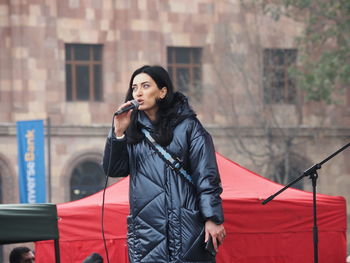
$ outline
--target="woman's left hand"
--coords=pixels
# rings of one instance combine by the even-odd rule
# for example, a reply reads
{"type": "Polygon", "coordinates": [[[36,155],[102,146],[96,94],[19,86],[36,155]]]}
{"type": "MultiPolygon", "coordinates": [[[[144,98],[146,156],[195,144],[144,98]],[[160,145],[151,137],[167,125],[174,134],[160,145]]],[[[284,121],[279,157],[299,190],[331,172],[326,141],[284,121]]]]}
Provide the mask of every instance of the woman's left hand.
{"type": "Polygon", "coordinates": [[[222,244],[226,235],[226,232],[224,227],[223,224],[221,224],[219,225],[210,220],[207,220],[205,223],[205,241],[206,243],[209,239],[209,236],[213,237],[212,238],[215,251],[218,252],[218,246],[222,244]]]}

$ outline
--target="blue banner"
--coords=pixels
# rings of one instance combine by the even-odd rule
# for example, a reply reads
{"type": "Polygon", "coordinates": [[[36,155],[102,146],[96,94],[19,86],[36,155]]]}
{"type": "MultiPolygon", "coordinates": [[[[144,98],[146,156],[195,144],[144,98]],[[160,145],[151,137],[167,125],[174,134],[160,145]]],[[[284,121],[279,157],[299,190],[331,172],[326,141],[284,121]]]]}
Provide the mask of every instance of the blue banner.
{"type": "Polygon", "coordinates": [[[43,120],[34,120],[32,121],[18,121],[17,124],[18,157],[19,181],[20,203],[46,203],[46,191],[45,168],[44,143],[44,129],[43,120]]]}

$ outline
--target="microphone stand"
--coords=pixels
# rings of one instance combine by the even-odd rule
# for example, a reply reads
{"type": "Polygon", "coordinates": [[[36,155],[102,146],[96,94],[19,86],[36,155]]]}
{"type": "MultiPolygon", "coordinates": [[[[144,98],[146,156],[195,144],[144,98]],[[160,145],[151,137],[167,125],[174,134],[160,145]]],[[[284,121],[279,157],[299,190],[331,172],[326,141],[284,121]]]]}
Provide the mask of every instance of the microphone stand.
{"type": "Polygon", "coordinates": [[[271,201],[273,199],[278,195],[294,184],[299,181],[304,177],[308,177],[312,180],[313,194],[313,233],[314,255],[314,263],[318,263],[318,228],[317,224],[316,203],[316,183],[318,176],[317,170],[321,169],[321,166],[336,155],[343,151],[348,147],[350,146],[350,142],[335,152],[319,163],[317,163],[308,169],[303,172],[300,176],[280,190],[266,199],[261,203],[264,205],[271,201]]]}

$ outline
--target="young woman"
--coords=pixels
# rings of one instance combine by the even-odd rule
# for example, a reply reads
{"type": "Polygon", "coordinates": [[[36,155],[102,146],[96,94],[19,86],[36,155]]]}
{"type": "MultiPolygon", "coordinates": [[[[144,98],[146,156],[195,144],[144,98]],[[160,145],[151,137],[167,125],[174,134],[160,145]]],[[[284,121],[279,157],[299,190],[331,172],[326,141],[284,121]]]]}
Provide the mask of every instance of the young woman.
{"type": "Polygon", "coordinates": [[[114,128],[107,137],[103,161],[103,166],[107,175],[114,177],[123,177],[130,174],[130,189],[129,193],[130,213],[128,219],[128,245],[129,259],[130,263],[147,262],[174,262],[178,263],[185,262],[210,263],[215,262],[215,256],[205,249],[205,244],[210,238],[216,251],[226,235],[223,225],[224,219],[220,195],[222,191],[215,155],[215,151],[211,137],[203,127],[190,107],[185,96],[178,92],[174,92],[172,83],[166,70],[159,66],[143,66],[132,74],[125,102],[118,109],[122,109],[130,105],[130,100],[138,100],[139,107],[114,117],[114,128]],[[187,178],[177,169],[173,169],[145,135],[143,129],[149,132],[158,145],[164,148],[184,169],[191,177],[187,178]]]}

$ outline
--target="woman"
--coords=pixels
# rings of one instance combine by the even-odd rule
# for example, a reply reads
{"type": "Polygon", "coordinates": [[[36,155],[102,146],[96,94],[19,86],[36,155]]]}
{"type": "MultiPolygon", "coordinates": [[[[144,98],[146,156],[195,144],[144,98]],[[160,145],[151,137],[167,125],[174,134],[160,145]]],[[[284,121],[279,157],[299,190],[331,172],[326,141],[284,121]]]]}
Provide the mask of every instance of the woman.
{"type": "Polygon", "coordinates": [[[220,195],[222,191],[215,156],[215,152],[211,137],[198,121],[195,114],[188,104],[186,97],[178,92],[174,92],[172,83],[166,70],[159,66],[143,66],[132,74],[125,102],[118,109],[122,109],[130,105],[130,100],[137,100],[139,104],[138,108],[114,117],[114,128],[107,137],[103,161],[104,170],[109,176],[118,177],[130,175],[130,189],[129,193],[130,213],[128,220],[128,243],[129,259],[130,263],[145,262],[200,262],[204,263],[215,262],[215,256],[210,254],[205,248],[205,243],[211,238],[213,244],[216,251],[225,238],[225,230],[222,224],[224,220],[220,195]],[[154,140],[176,159],[180,159],[182,166],[190,176],[191,181],[167,164],[164,159],[145,136],[142,129],[149,131],[154,140]]]}

